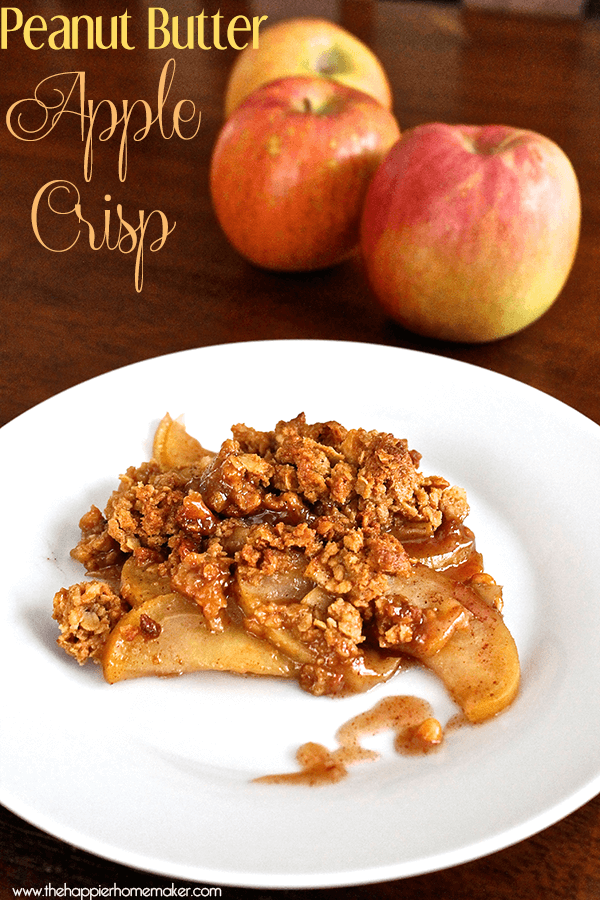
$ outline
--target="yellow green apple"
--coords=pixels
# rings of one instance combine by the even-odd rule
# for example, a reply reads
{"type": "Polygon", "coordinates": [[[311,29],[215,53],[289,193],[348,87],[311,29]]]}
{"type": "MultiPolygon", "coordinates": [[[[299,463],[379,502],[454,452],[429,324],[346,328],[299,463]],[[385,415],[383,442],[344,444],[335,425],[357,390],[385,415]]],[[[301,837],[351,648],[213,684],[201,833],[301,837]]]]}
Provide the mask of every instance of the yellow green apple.
{"type": "Polygon", "coordinates": [[[210,171],[210,192],[215,213],[227,237],[240,254],[257,266],[280,271],[305,271],[328,267],[348,257],[357,248],[363,203],[371,177],[388,151],[401,133],[393,114],[368,94],[334,81],[310,76],[297,76],[270,82],[252,93],[224,124],[213,150],[210,171]]]}
{"type": "Polygon", "coordinates": [[[330,78],[371,95],[389,110],[393,104],[387,75],[375,54],[360,40],[342,27],[331,21],[318,18],[295,18],[279,22],[261,32],[259,46],[255,48],[249,45],[237,57],[231,72],[226,91],[225,113],[228,117],[249,94],[264,84],[287,76],[308,75],[330,78]]]}
{"type": "Polygon", "coordinates": [[[462,342],[488,342],[516,333],[541,316],[557,298],[571,270],[578,244],[581,212],[577,178],[567,155],[550,139],[532,131],[502,126],[455,126],[431,122],[406,131],[381,164],[371,182],[365,202],[361,224],[361,245],[368,277],[375,294],[388,314],[409,330],[429,337],[462,342]]]}

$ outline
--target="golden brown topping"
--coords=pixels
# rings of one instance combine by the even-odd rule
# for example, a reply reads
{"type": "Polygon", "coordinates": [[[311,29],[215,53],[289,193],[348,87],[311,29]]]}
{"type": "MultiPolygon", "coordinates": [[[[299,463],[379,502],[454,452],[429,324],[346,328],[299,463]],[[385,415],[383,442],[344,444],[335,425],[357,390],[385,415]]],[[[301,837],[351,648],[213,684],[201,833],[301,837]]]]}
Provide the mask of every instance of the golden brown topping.
{"type": "Polygon", "coordinates": [[[448,521],[454,521],[463,522],[469,513],[469,508],[466,491],[462,488],[455,486],[445,488],[442,493],[439,502],[439,507],[442,514],[448,521]]]}
{"type": "Polygon", "coordinates": [[[179,545],[179,562],[173,561],[171,576],[171,582],[174,590],[194,601],[200,606],[211,630],[220,631],[224,629],[221,613],[228,605],[228,589],[230,582],[230,568],[232,561],[225,553],[217,541],[213,541],[204,552],[189,550],[184,542],[179,545]]]}
{"type": "Polygon", "coordinates": [[[141,547],[162,551],[170,537],[178,531],[177,515],[185,495],[186,475],[178,470],[163,473],[156,463],[150,462],[137,468],[131,467],[121,478],[121,486],[110,498],[105,512],[108,533],[118,544],[123,552],[130,553],[141,547]]]}
{"type": "Polygon", "coordinates": [[[74,585],[67,589],[63,588],[55,594],[53,606],[53,618],[58,622],[61,633],[57,643],[81,664],[85,663],[89,657],[98,661],[109,633],[127,608],[119,596],[115,594],[107,584],[96,581],[74,585]]]}
{"type": "Polygon", "coordinates": [[[108,534],[106,519],[95,505],[82,517],[79,523],[82,534],[80,541],[71,553],[72,557],[82,564],[89,573],[99,573],[106,569],[122,564],[125,558],[119,547],[118,543],[108,534]]]}
{"type": "Polygon", "coordinates": [[[235,441],[229,440],[224,442],[218,454],[203,474],[200,489],[208,507],[218,514],[228,516],[244,516],[253,514],[261,509],[265,493],[265,488],[273,474],[273,468],[258,455],[243,453],[235,441]]]}

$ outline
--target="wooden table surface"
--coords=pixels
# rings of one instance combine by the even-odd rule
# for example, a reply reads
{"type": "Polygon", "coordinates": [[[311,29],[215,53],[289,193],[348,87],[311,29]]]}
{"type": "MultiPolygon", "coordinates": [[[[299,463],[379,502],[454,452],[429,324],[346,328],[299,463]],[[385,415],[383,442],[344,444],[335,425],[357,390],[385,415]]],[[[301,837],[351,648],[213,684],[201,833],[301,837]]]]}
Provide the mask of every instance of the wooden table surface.
{"type": "MultiPolygon", "coordinates": [[[[136,50],[32,50],[14,33],[1,54],[0,205],[1,312],[0,425],[71,385],[126,364],[183,349],[250,339],[310,338],[375,342],[460,359],[514,377],[565,402],[600,424],[600,20],[579,21],[486,13],[449,6],[393,2],[266,2],[253,4],[226,0],[204,7],[207,14],[268,14],[271,21],[320,9],[373,46],[390,75],[399,123],[405,128],[427,121],[512,124],[542,132],[556,141],[568,153],[580,180],[583,208],[581,241],[573,271],[558,301],[538,322],[513,337],[486,345],[451,344],[418,338],[388,320],[372,301],[358,259],[324,272],[294,276],[256,270],[235,254],[214,220],[206,187],[211,148],[222,122],[222,97],[234,55],[232,50],[144,50],[145,3],[129,0],[130,39],[136,50]],[[202,112],[201,130],[195,140],[165,139],[155,128],[143,142],[130,141],[126,181],[118,180],[118,137],[94,145],[93,176],[86,182],[79,118],[63,116],[53,131],[37,142],[18,141],[3,124],[10,105],[32,95],[37,83],[55,74],[85,70],[87,99],[147,99],[155,105],[160,71],[171,56],[177,60],[171,100],[194,99],[202,112]],[[159,208],[177,227],[160,251],[144,255],[142,291],[136,290],[133,254],[90,248],[85,234],[69,252],[55,253],[42,246],[33,234],[30,213],[37,190],[53,179],[69,180],[80,192],[83,216],[102,232],[104,209],[122,204],[125,215],[159,208]]],[[[496,900],[597,900],[600,895],[600,797],[563,820],[518,845],[454,869],[379,885],[316,891],[322,898],[496,900]]],[[[4,809],[0,810],[0,893],[8,899],[20,887],[168,886],[173,881],[99,859],[43,833],[4,809]]],[[[72,16],[85,11],[68,0],[39,0],[27,14],[72,16]]],[[[54,217],[44,235],[55,248],[73,232],[72,217],[54,217]]],[[[225,887],[222,896],[265,900],[281,892],[225,887]]],[[[107,1],[96,4],[94,14],[122,15],[124,5],[107,1]]],[[[172,0],[168,11],[185,15],[198,13],[194,4],[172,0]]],[[[299,897],[301,892],[286,890],[285,898],[299,897]]]]}

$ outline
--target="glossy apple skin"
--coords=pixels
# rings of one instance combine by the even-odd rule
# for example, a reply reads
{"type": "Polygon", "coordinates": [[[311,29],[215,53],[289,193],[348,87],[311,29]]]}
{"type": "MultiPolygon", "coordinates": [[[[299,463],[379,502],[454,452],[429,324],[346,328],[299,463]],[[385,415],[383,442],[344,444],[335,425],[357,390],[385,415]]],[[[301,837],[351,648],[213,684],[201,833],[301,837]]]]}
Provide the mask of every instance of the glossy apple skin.
{"type": "Polygon", "coordinates": [[[366,190],[376,168],[401,133],[393,114],[368,95],[330,80],[310,77],[294,77],[270,83],[251,94],[225,124],[214,147],[210,171],[210,188],[214,211],[228,239],[243,257],[262,268],[283,271],[305,271],[328,267],[348,257],[358,245],[360,220],[366,190]]]}
{"type": "Polygon", "coordinates": [[[386,73],[377,57],[362,41],[334,22],[318,18],[295,18],[282,21],[261,31],[258,48],[249,46],[240,52],[233,66],[228,82],[225,99],[225,113],[227,117],[253,92],[264,84],[285,77],[310,75],[330,78],[374,96],[387,110],[392,108],[392,94],[386,73]]]}
{"type": "Polygon", "coordinates": [[[429,337],[462,342],[488,342],[516,333],[541,316],[550,307],[562,289],[572,267],[578,243],[581,211],[577,179],[569,159],[555,143],[538,133],[501,126],[451,126],[433,122],[407,131],[386,157],[372,180],[365,203],[361,227],[361,245],[369,281],[386,312],[409,330],[429,337]]]}

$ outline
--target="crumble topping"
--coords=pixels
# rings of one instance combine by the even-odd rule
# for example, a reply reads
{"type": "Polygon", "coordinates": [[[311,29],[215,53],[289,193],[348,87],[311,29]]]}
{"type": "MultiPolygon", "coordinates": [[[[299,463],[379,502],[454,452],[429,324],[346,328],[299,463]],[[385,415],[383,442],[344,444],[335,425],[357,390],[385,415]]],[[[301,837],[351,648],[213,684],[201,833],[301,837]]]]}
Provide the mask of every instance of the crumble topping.
{"type": "Polygon", "coordinates": [[[128,607],[122,600],[106,583],[91,581],[77,584],[57,592],[54,598],[54,619],[58,621],[61,633],[57,643],[82,665],[90,658],[98,661],[109,633],[128,607]]]}
{"type": "MultiPolygon", "coordinates": [[[[109,633],[130,607],[127,583],[120,589],[114,582],[126,559],[133,558],[142,569],[153,564],[175,592],[201,608],[208,629],[216,633],[226,630],[234,607],[247,633],[278,644],[298,665],[297,679],[303,688],[316,694],[341,692],[365,663],[365,648],[400,652],[416,640],[427,641],[430,628],[439,627],[438,601],[414,591],[415,558],[410,548],[427,541],[440,546],[456,532],[473,551],[460,562],[480,574],[480,559],[463,524],[469,510],[465,492],[438,476],[424,476],[419,469],[421,456],[403,440],[386,433],[346,428],[336,422],[307,424],[304,413],[265,432],[238,423],[216,454],[186,445],[185,464],[179,466],[156,459],[128,469],[102,512],[94,506],[80,521],[82,537],[72,554],[97,580],[60,590],[54,598],[54,616],[61,629],[59,644],[80,662],[101,658],[109,633]]],[[[448,616],[444,639],[466,623],[469,614],[448,616]]],[[[147,634],[161,634],[154,622],[147,634]]]]}

